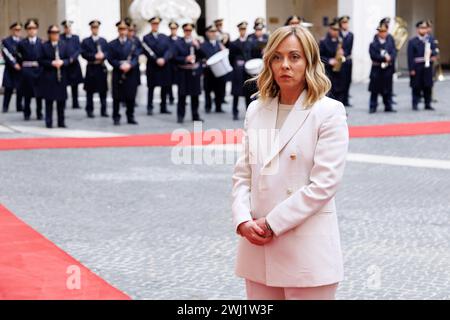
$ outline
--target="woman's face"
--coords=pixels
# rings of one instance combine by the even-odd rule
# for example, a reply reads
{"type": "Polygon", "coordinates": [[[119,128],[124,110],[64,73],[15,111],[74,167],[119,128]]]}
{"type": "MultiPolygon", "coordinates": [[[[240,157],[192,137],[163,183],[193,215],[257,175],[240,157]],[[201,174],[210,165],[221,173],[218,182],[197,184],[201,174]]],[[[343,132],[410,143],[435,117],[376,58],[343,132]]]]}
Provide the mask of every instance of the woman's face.
{"type": "Polygon", "coordinates": [[[271,61],[271,68],[274,75],[274,78],[281,90],[297,89],[300,86],[304,86],[305,80],[305,75],[307,62],[304,53],[304,51],[297,37],[293,35],[291,35],[282,42],[277,49],[271,61]]]}

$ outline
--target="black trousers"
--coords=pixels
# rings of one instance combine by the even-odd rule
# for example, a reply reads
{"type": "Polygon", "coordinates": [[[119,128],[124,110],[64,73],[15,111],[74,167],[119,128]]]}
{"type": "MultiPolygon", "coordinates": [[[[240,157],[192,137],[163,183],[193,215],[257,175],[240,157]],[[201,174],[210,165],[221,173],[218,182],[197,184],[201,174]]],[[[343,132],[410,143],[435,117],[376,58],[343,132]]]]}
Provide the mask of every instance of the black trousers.
{"type": "MultiPolygon", "coordinates": [[[[5,88],[4,91],[3,110],[3,112],[8,112],[9,110],[9,105],[12,98],[13,92],[14,92],[14,88],[5,88]]],[[[19,112],[23,110],[22,101],[23,97],[22,96],[18,90],[16,90],[16,111],[19,112]]]]}
{"type": "MultiPolygon", "coordinates": [[[[186,112],[186,95],[180,95],[179,93],[178,97],[178,101],[177,112],[178,120],[184,120],[186,112]]],[[[199,96],[197,95],[191,95],[191,105],[192,117],[193,121],[195,121],[199,119],[199,112],[198,114],[199,106],[199,96]]]]}
{"type": "Polygon", "coordinates": [[[217,112],[222,110],[222,104],[225,98],[225,93],[226,83],[223,78],[216,78],[211,73],[207,73],[204,80],[205,100],[205,111],[211,111],[212,107],[212,102],[211,93],[215,92],[214,93],[215,99],[214,99],[217,112]]]}
{"type": "Polygon", "coordinates": [[[168,92],[167,96],[168,96],[170,103],[173,103],[174,101],[173,86],[174,85],[172,85],[168,87],[168,92]]]}
{"type": "MultiPolygon", "coordinates": [[[[93,98],[94,92],[87,92],[87,98],[86,111],[89,115],[90,114],[94,112],[94,105],[93,98]]],[[[107,94],[106,92],[103,92],[99,93],[101,104],[101,113],[102,115],[107,113],[107,94]]]]}
{"type": "MultiPolygon", "coordinates": [[[[66,101],[64,100],[58,100],[57,102],[56,100],[57,110],[57,122],[59,127],[61,127],[65,125],[65,113],[66,101]]],[[[53,124],[53,108],[55,100],[47,100],[46,98],[45,103],[45,119],[46,125],[51,127],[53,124]]]]}
{"type": "Polygon", "coordinates": [[[385,94],[375,92],[371,92],[370,101],[370,109],[372,110],[376,110],[378,106],[378,95],[382,95],[383,99],[383,102],[385,106],[385,110],[391,110],[392,108],[392,96],[391,92],[383,93],[385,94]]]}
{"type": "MultiPolygon", "coordinates": [[[[161,89],[161,110],[159,111],[163,112],[167,110],[167,96],[170,90],[170,86],[162,86],[161,89]]],[[[153,111],[154,90],[156,86],[150,86],[148,89],[148,99],[147,110],[149,111],[153,111]]]]}
{"type": "MultiPolygon", "coordinates": [[[[135,99],[131,99],[125,101],[127,121],[134,121],[135,99]]],[[[121,117],[120,111],[121,101],[117,99],[113,99],[113,120],[116,121],[120,121],[121,117]]]]}
{"type": "Polygon", "coordinates": [[[78,95],[78,85],[71,85],[72,101],[72,107],[73,109],[77,109],[79,108],[78,95]]]}
{"type": "MultiPolygon", "coordinates": [[[[24,113],[24,117],[27,119],[29,119],[31,115],[31,101],[32,97],[29,96],[24,98],[24,107],[23,111],[24,113]]],[[[35,98],[36,102],[36,113],[38,118],[40,118],[43,116],[42,111],[42,105],[43,99],[39,97],[40,98],[35,98]]]]}
{"type": "MultiPolygon", "coordinates": [[[[240,96],[233,96],[233,115],[237,116],[239,114],[239,110],[238,108],[239,104],[239,100],[240,96]]],[[[248,109],[249,106],[252,101],[250,96],[248,95],[245,96],[246,109],[248,109]]]]}
{"type": "Polygon", "coordinates": [[[432,87],[426,87],[422,88],[414,88],[412,89],[413,103],[413,107],[417,107],[421,99],[423,92],[424,103],[425,101],[425,107],[431,107],[432,97],[432,87]]]}

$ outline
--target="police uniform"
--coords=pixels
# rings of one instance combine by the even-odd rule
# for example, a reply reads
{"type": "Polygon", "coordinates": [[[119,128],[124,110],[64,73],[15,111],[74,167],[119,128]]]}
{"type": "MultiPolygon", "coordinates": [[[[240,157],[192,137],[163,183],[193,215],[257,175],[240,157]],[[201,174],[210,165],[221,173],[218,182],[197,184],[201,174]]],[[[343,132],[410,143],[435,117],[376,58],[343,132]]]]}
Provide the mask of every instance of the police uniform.
{"type": "MultiPolygon", "coordinates": [[[[78,99],[78,88],[79,84],[83,83],[83,76],[79,60],[79,57],[81,53],[81,45],[79,36],[76,35],[63,33],[61,36],[61,40],[65,42],[68,51],[70,56],[69,61],[69,65],[67,68],[67,85],[71,87],[72,99],[72,109],[80,109],[78,99]]],[[[60,24],[64,27],[70,28],[73,23],[74,22],[65,20],[60,24]]]]}
{"type": "MultiPolygon", "coordinates": [[[[171,73],[171,86],[170,84],[168,95],[170,104],[173,104],[174,102],[173,86],[177,84],[177,74],[178,70],[174,55],[175,51],[175,43],[181,38],[177,36],[169,36],[169,38],[173,55],[169,62],[171,73]]],[[[175,22],[170,22],[169,24],[169,28],[174,28],[178,29],[179,25],[175,22]]]]}
{"type": "MultiPolygon", "coordinates": [[[[94,106],[93,97],[94,93],[99,93],[101,104],[101,113],[103,117],[108,117],[107,110],[107,97],[108,85],[107,81],[108,71],[105,63],[108,53],[108,43],[104,38],[97,36],[92,36],[83,40],[81,46],[81,55],[87,62],[86,72],[84,82],[84,88],[87,94],[86,110],[88,117],[93,118],[94,116],[94,106]],[[105,56],[103,60],[97,60],[95,56],[101,51],[105,56]]],[[[95,19],[88,24],[92,27],[98,27],[102,24],[95,19]]]]}
{"type": "MultiPolygon", "coordinates": [[[[230,62],[233,68],[232,77],[232,84],[233,106],[233,119],[238,120],[239,109],[238,111],[239,99],[240,97],[245,96],[246,98],[246,105],[247,109],[251,101],[250,97],[246,95],[244,89],[245,81],[249,80],[250,78],[245,69],[245,63],[251,59],[251,45],[246,36],[245,38],[239,38],[234,41],[230,43],[230,62]]],[[[247,22],[242,22],[236,26],[240,29],[247,29],[247,22]]]]}
{"type": "MultiPolygon", "coordinates": [[[[133,42],[136,48],[136,50],[138,57],[144,54],[142,43],[138,36],[135,35],[131,36],[129,34],[129,40],[133,42]]],[[[135,33],[135,31],[137,27],[136,25],[131,25],[129,31],[130,33],[133,29],[135,33]]],[[[142,83],[141,80],[141,76],[139,76],[138,86],[139,84],[139,87],[142,83]]]]}
{"type": "MultiPolygon", "coordinates": [[[[175,44],[175,58],[178,68],[178,98],[177,115],[178,123],[183,123],[185,117],[186,101],[187,96],[191,96],[191,108],[193,121],[202,121],[199,115],[199,97],[201,93],[201,84],[202,66],[198,59],[201,57],[200,47],[195,46],[192,39],[188,39],[184,37],[179,39],[175,44]],[[197,58],[195,63],[186,62],[186,58],[192,54],[196,56],[197,58]]],[[[193,29],[194,25],[191,23],[187,23],[182,26],[184,29],[189,28],[193,29]]]]}
{"type": "MultiPolygon", "coordinates": [[[[349,100],[349,94],[350,88],[352,81],[352,75],[353,65],[352,54],[354,39],[354,34],[349,31],[345,31],[341,29],[340,35],[343,40],[343,46],[344,54],[346,59],[342,66],[343,78],[345,82],[345,87],[344,91],[343,102],[344,106],[349,107],[351,106],[349,100]]],[[[350,18],[349,16],[344,16],[339,19],[339,24],[349,22],[350,18]]]]}
{"type": "MultiPolygon", "coordinates": [[[[17,112],[23,112],[22,99],[22,95],[19,89],[20,82],[21,78],[21,71],[16,69],[15,67],[18,63],[17,55],[18,45],[22,39],[18,37],[11,36],[6,38],[2,42],[2,53],[5,63],[5,67],[3,77],[2,85],[4,89],[3,111],[4,113],[8,112],[10,103],[14,90],[16,90],[16,108],[17,112]]],[[[10,30],[14,29],[18,27],[22,27],[21,23],[14,23],[10,26],[10,30]]]]}
{"type": "MultiPolygon", "coordinates": [[[[224,99],[225,95],[225,90],[226,76],[216,77],[210,68],[206,67],[204,70],[204,80],[205,102],[205,109],[207,113],[211,113],[212,105],[211,93],[214,92],[215,98],[216,113],[223,113],[222,107],[222,103],[224,99]]],[[[204,43],[201,44],[201,57],[206,60],[207,60],[219,52],[224,49],[224,45],[216,39],[212,40],[206,39],[204,43]]],[[[213,26],[209,26],[206,28],[206,32],[213,32],[218,30],[213,26]]]]}
{"type": "MultiPolygon", "coordinates": [[[[19,43],[17,51],[18,61],[21,65],[22,69],[22,74],[20,81],[19,89],[24,97],[24,118],[26,121],[30,120],[31,112],[31,99],[34,97],[36,101],[36,112],[38,121],[43,119],[42,108],[42,95],[39,89],[39,82],[42,69],[39,62],[42,51],[42,40],[37,36],[34,38],[25,38],[19,43]]],[[[32,27],[39,28],[38,21],[30,20],[25,24],[25,28],[32,27]]]]}
{"type": "MultiPolygon", "coordinates": [[[[252,33],[254,34],[249,35],[248,40],[250,44],[251,48],[251,58],[254,59],[262,59],[264,54],[264,50],[267,45],[269,39],[269,35],[267,33],[263,33],[262,36],[258,37],[257,38],[256,33],[252,33]]],[[[255,24],[254,28],[255,32],[257,30],[263,30],[265,26],[262,24],[255,24]]]]}
{"type": "Polygon", "coordinates": [[[293,16],[289,16],[285,23],[285,26],[297,26],[301,25],[301,24],[304,20],[305,19],[296,15],[291,15],[293,16]]]}
{"type": "MultiPolygon", "coordinates": [[[[127,38],[118,38],[109,43],[108,57],[108,61],[113,67],[112,85],[113,105],[113,120],[115,125],[119,125],[121,117],[120,112],[120,107],[121,103],[125,103],[127,120],[129,124],[137,124],[134,116],[134,112],[136,99],[137,89],[139,85],[140,72],[139,65],[139,54],[137,46],[135,43],[127,38]],[[124,73],[120,68],[124,63],[128,63],[132,66],[128,73],[124,73]]],[[[119,28],[127,28],[131,25],[122,20],[115,25],[119,28]]]]}
{"type": "MultiPolygon", "coordinates": [[[[415,75],[410,74],[410,85],[412,89],[413,110],[418,110],[418,106],[423,92],[426,110],[434,110],[431,105],[432,101],[433,75],[433,62],[431,58],[437,55],[435,42],[430,40],[430,39],[427,35],[423,36],[417,35],[408,42],[408,64],[410,73],[415,71],[415,75]],[[431,50],[430,61],[429,65],[426,65],[426,50],[427,46],[431,50]]],[[[423,28],[427,27],[427,22],[421,21],[416,24],[416,28],[423,28]]]]}
{"type": "MultiPolygon", "coordinates": [[[[325,65],[326,72],[332,84],[332,87],[329,95],[333,98],[343,103],[346,89],[346,84],[343,70],[337,71],[333,71],[334,67],[330,63],[332,59],[335,59],[338,49],[339,43],[343,44],[343,40],[339,36],[335,38],[330,35],[330,33],[326,33],[328,34],[320,41],[320,52],[322,60],[325,65]]],[[[339,24],[336,19],[329,24],[330,29],[337,31],[340,31],[339,24]]],[[[345,50],[344,53],[345,56],[345,50]]]]}
{"type": "MultiPolygon", "coordinates": [[[[147,57],[147,74],[148,96],[148,103],[147,108],[149,116],[153,114],[153,96],[155,87],[161,87],[161,107],[160,112],[163,114],[172,114],[167,109],[167,97],[172,80],[171,79],[171,67],[169,62],[173,55],[172,48],[169,37],[161,33],[155,32],[147,35],[143,38],[144,52],[147,57]],[[164,59],[165,63],[162,67],[157,64],[157,59],[164,59]]],[[[160,23],[161,19],[158,17],[154,17],[149,20],[150,23],[160,23]]]]}
{"type": "MultiPolygon", "coordinates": [[[[370,113],[374,113],[377,111],[378,99],[378,95],[382,95],[386,113],[387,112],[396,112],[392,107],[392,98],[393,74],[395,73],[394,64],[397,55],[397,51],[394,44],[393,44],[387,39],[383,39],[378,36],[377,35],[372,43],[371,43],[369,51],[372,62],[370,77],[369,91],[371,92],[370,105],[370,113]],[[389,55],[391,60],[386,59],[389,55]]],[[[388,26],[383,24],[378,27],[377,31],[388,32],[388,26]]]]}
{"type": "Polygon", "coordinates": [[[57,119],[58,127],[65,128],[65,111],[67,96],[67,92],[66,88],[69,80],[67,73],[71,58],[70,51],[64,41],[60,41],[55,43],[48,41],[43,44],[42,50],[42,54],[40,58],[40,63],[43,68],[40,80],[40,89],[45,100],[45,120],[47,128],[51,128],[53,125],[53,106],[56,100],[57,108],[57,119]],[[57,57],[58,54],[61,61],[65,62],[59,71],[51,64],[57,57]]]}
{"type": "Polygon", "coordinates": [[[228,49],[231,41],[230,34],[226,32],[225,33],[222,29],[224,19],[216,19],[214,22],[215,27],[216,27],[218,32],[217,39],[219,41],[228,49]]]}

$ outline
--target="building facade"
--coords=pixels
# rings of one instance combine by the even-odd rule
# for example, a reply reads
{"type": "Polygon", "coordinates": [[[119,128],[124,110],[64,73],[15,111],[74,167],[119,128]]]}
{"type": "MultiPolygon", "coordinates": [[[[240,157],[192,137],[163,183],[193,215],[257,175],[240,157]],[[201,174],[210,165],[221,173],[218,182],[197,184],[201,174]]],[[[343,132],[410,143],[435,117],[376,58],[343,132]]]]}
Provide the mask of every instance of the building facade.
{"type": "MultiPolygon", "coordinates": [[[[268,30],[272,31],[283,24],[288,16],[294,14],[304,17],[308,21],[315,25],[310,29],[318,40],[326,33],[325,23],[336,16],[351,15],[351,28],[355,35],[355,44],[353,57],[354,63],[354,81],[367,81],[371,64],[368,52],[369,44],[372,40],[379,20],[385,17],[392,17],[399,16],[407,20],[410,36],[415,35],[415,22],[420,19],[432,19],[435,24],[435,37],[440,40],[441,60],[444,65],[450,65],[450,34],[446,31],[450,29],[450,22],[446,15],[450,10],[450,1],[442,0],[290,0],[196,0],[202,10],[202,14],[197,22],[199,33],[203,31],[205,26],[220,17],[225,19],[224,24],[226,29],[234,37],[238,36],[236,26],[242,20],[250,21],[250,26],[257,17],[265,17],[268,30]]],[[[0,0],[0,36],[6,36],[10,22],[18,20],[22,21],[30,17],[38,18],[41,22],[42,30],[46,30],[47,26],[53,23],[68,19],[75,21],[74,31],[83,37],[89,34],[88,22],[94,18],[102,20],[102,35],[109,39],[116,37],[115,22],[122,17],[128,16],[128,9],[133,0],[0,0]]],[[[406,51],[404,46],[400,54],[399,63],[401,69],[406,68],[406,51]]]]}

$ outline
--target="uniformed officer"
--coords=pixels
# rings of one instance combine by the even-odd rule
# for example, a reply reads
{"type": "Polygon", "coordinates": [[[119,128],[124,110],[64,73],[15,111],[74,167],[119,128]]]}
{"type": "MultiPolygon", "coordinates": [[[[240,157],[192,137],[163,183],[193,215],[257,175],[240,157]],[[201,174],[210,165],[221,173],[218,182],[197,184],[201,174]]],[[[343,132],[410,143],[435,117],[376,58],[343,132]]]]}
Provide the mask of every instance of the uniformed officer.
{"type": "MultiPolygon", "coordinates": [[[[396,47],[396,44],[395,39],[392,34],[388,33],[387,39],[385,40],[396,48],[396,56],[398,56],[398,51],[396,47]]],[[[387,17],[385,17],[380,21],[379,25],[386,25],[388,29],[389,30],[391,22],[391,18],[387,17]]],[[[393,90],[394,88],[392,85],[391,100],[392,105],[393,105],[397,104],[394,99],[395,94],[394,94],[393,90]]],[[[395,73],[396,67],[396,61],[393,61],[392,64],[394,71],[395,73]]]]}
{"type": "Polygon", "coordinates": [[[108,71],[104,61],[107,59],[108,47],[107,40],[99,36],[99,29],[101,22],[97,20],[94,20],[89,23],[91,30],[91,36],[83,40],[81,46],[81,55],[87,62],[86,73],[84,83],[84,88],[87,94],[86,113],[89,118],[94,118],[94,104],[93,97],[94,93],[98,93],[100,97],[101,107],[101,117],[109,117],[107,110],[107,97],[108,85],[107,81],[108,71]]]}
{"type": "Polygon", "coordinates": [[[42,41],[38,36],[39,23],[38,23],[37,19],[28,19],[25,24],[25,28],[28,36],[20,42],[18,46],[18,61],[20,62],[22,69],[22,74],[20,82],[20,90],[24,97],[24,117],[25,121],[29,121],[31,116],[31,99],[34,97],[36,101],[36,112],[38,121],[43,119],[42,108],[42,96],[39,87],[39,81],[42,70],[42,68],[39,63],[40,57],[42,50],[42,41]]]}
{"type": "Polygon", "coordinates": [[[4,72],[2,85],[4,88],[3,113],[8,112],[10,103],[14,90],[16,90],[16,112],[23,112],[22,99],[22,95],[19,89],[21,73],[21,67],[17,58],[17,54],[18,46],[21,40],[22,25],[20,22],[16,22],[10,25],[10,31],[11,35],[2,41],[2,52],[5,63],[5,67],[4,72]]]}
{"type": "Polygon", "coordinates": [[[42,94],[45,100],[45,120],[47,128],[53,128],[53,106],[56,100],[57,108],[57,122],[59,128],[66,128],[65,121],[65,111],[67,96],[67,87],[68,81],[67,72],[72,58],[70,50],[65,42],[60,40],[60,30],[57,25],[51,25],[47,32],[49,37],[48,41],[43,44],[42,49],[42,54],[40,57],[40,63],[43,68],[40,80],[40,85],[42,94]]]}
{"type": "MultiPolygon", "coordinates": [[[[128,39],[133,42],[134,42],[138,56],[138,57],[144,53],[141,41],[137,35],[137,25],[135,24],[133,24],[131,19],[126,19],[126,21],[128,21],[130,25],[128,33],[128,39]]],[[[141,84],[141,76],[139,76],[138,86],[142,85],[141,84]]],[[[136,106],[138,106],[137,103],[136,106]]]]}
{"type": "Polygon", "coordinates": [[[387,41],[388,33],[388,26],[385,24],[381,24],[377,29],[378,33],[373,42],[371,43],[369,51],[372,62],[372,67],[370,77],[369,91],[371,92],[370,103],[370,113],[374,113],[377,111],[378,101],[378,95],[382,95],[385,108],[385,112],[396,112],[392,107],[391,95],[393,82],[393,77],[395,70],[393,66],[397,52],[395,47],[392,43],[387,41]]]}
{"type": "Polygon", "coordinates": [[[161,87],[161,99],[160,114],[171,114],[171,112],[167,110],[167,97],[170,86],[172,82],[171,77],[171,71],[169,62],[173,54],[171,44],[168,36],[167,36],[158,32],[161,19],[158,17],[152,17],[149,21],[151,25],[151,32],[143,38],[143,42],[144,52],[147,57],[147,74],[148,96],[148,102],[147,107],[148,115],[153,115],[153,96],[155,87],[161,87]]]}
{"type": "Polygon", "coordinates": [[[65,43],[70,55],[70,63],[67,69],[67,84],[71,87],[72,99],[72,109],[80,109],[78,98],[78,88],[79,84],[83,83],[83,76],[79,60],[79,57],[81,53],[81,45],[79,36],[72,33],[72,29],[73,21],[65,20],[60,24],[63,26],[63,33],[61,36],[61,38],[65,43]]]}
{"type": "Polygon", "coordinates": [[[177,123],[183,123],[184,121],[186,110],[186,98],[189,94],[191,98],[191,108],[193,121],[203,121],[199,115],[199,97],[201,93],[201,78],[202,72],[200,45],[199,41],[193,38],[192,33],[195,27],[193,23],[186,23],[182,26],[184,33],[184,37],[178,40],[175,45],[175,59],[179,69],[178,76],[178,95],[177,118],[177,123]]]}
{"type": "Polygon", "coordinates": [[[343,100],[343,104],[347,107],[351,107],[350,100],[349,102],[350,89],[352,81],[352,75],[353,65],[352,54],[354,39],[354,35],[350,30],[350,16],[343,16],[339,18],[340,32],[340,36],[343,40],[343,48],[345,57],[345,61],[342,66],[343,78],[345,82],[345,86],[343,100]]]}
{"type": "MultiPolygon", "coordinates": [[[[205,102],[205,107],[206,113],[210,113],[212,108],[212,104],[211,93],[214,92],[215,100],[215,113],[225,113],[222,109],[222,103],[224,99],[225,93],[225,76],[220,77],[216,77],[209,67],[204,68],[204,80],[205,102]]],[[[201,44],[201,57],[207,60],[222,50],[225,50],[225,46],[217,40],[217,28],[213,25],[211,25],[206,28],[206,41],[201,44]]]]}
{"type": "Polygon", "coordinates": [[[128,39],[128,32],[130,25],[127,21],[121,20],[116,25],[119,34],[118,38],[109,43],[108,57],[108,61],[113,67],[112,85],[113,105],[113,117],[114,125],[120,125],[120,106],[123,102],[126,107],[126,113],[128,124],[137,125],[134,114],[137,91],[140,76],[139,63],[139,52],[136,43],[128,39]]]}
{"type": "Polygon", "coordinates": [[[334,19],[329,25],[329,29],[327,35],[320,42],[320,52],[322,60],[325,65],[326,72],[332,83],[332,87],[329,95],[333,98],[343,103],[345,94],[346,86],[344,75],[342,71],[342,64],[345,56],[345,52],[343,48],[343,40],[340,36],[340,29],[338,19],[334,19]]]}
{"type": "Polygon", "coordinates": [[[228,48],[231,40],[230,35],[229,33],[225,32],[223,28],[224,24],[224,19],[220,18],[214,21],[214,26],[216,27],[217,31],[217,40],[218,40],[227,48],[228,48]]]}
{"type": "MultiPolygon", "coordinates": [[[[177,74],[178,68],[175,60],[174,53],[173,55],[169,62],[171,71],[171,86],[170,84],[168,95],[169,99],[169,103],[172,105],[174,104],[174,100],[173,87],[177,82],[177,74]]],[[[178,36],[178,32],[179,24],[176,22],[172,21],[169,23],[170,35],[169,39],[170,41],[173,54],[175,51],[175,43],[181,38],[178,36]]]]}
{"type": "Polygon", "coordinates": [[[267,46],[269,35],[263,31],[265,27],[264,24],[259,23],[259,24],[254,25],[254,33],[248,37],[248,41],[250,42],[251,48],[251,55],[252,59],[262,59],[264,55],[264,51],[266,46],[267,46]]]}
{"type": "Polygon", "coordinates": [[[410,76],[410,85],[412,89],[412,98],[413,110],[417,111],[422,93],[425,101],[425,110],[435,110],[432,106],[433,70],[433,64],[437,56],[435,43],[431,41],[429,36],[427,35],[428,27],[426,21],[421,21],[416,24],[417,30],[417,35],[408,42],[408,61],[410,76]]]}
{"type": "Polygon", "coordinates": [[[240,97],[245,96],[246,100],[246,105],[247,109],[251,101],[249,96],[245,94],[244,87],[246,81],[250,78],[245,69],[245,63],[251,59],[251,47],[250,43],[247,39],[247,33],[248,23],[244,21],[237,25],[239,32],[239,38],[230,43],[230,62],[233,67],[232,80],[233,109],[233,120],[239,120],[239,113],[238,106],[240,97]]]}
{"type": "Polygon", "coordinates": [[[257,39],[255,38],[260,38],[262,37],[267,40],[268,40],[269,36],[268,34],[264,32],[265,20],[265,19],[261,17],[257,17],[254,22],[254,26],[255,32],[249,35],[248,38],[249,41],[253,41],[257,39]],[[257,32],[255,28],[257,26],[263,26],[263,28],[259,31],[257,32]]]}

